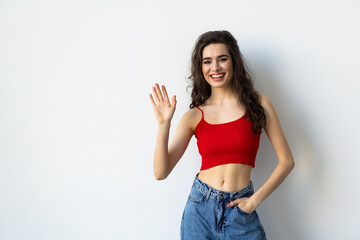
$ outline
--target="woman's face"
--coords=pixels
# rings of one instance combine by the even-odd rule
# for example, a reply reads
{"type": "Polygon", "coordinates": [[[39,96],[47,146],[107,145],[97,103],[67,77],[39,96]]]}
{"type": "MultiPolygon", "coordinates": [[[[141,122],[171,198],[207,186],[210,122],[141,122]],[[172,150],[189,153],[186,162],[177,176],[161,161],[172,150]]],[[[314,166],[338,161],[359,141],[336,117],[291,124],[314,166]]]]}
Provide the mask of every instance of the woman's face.
{"type": "Polygon", "coordinates": [[[214,44],[210,44],[204,47],[202,55],[202,69],[203,75],[206,81],[213,87],[219,87],[230,86],[230,82],[232,78],[233,74],[233,63],[229,52],[225,44],[221,43],[216,43],[214,44]]]}

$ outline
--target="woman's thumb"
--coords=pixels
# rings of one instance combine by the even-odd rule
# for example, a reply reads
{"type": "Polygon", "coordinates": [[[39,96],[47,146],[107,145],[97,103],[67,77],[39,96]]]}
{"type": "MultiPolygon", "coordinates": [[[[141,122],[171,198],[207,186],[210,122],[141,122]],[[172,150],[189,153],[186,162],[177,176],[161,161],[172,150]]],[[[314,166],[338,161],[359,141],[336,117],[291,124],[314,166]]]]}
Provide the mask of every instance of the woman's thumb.
{"type": "Polygon", "coordinates": [[[172,103],[175,107],[177,101],[176,100],[176,95],[174,95],[172,99],[172,103]]]}

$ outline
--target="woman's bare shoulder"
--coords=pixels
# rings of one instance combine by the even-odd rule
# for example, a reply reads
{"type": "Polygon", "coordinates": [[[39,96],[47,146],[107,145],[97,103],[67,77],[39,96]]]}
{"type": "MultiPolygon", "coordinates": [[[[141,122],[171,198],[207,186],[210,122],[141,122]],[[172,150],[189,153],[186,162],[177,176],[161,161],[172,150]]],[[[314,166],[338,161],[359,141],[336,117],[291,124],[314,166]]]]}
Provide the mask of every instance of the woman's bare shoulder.
{"type": "Polygon", "coordinates": [[[200,121],[202,116],[201,111],[195,107],[186,111],[183,115],[183,119],[188,126],[194,131],[196,126],[200,121]]]}
{"type": "Polygon", "coordinates": [[[259,93],[259,102],[261,106],[265,108],[265,107],[269,106],[270,103],[271,105],[271,101],[269,97],[263,94],[259,93]]]}
{"type": "Polygon", "coordinates": [[[263,94],[260,94],[260,98],[259,100],[261,105],[264,109],[267,121],[268,122],[267,125],[271,124],[271,122],[277,122],[279,121],[278,118],[275,108],[272,102],[269,97],[263,94]]]}

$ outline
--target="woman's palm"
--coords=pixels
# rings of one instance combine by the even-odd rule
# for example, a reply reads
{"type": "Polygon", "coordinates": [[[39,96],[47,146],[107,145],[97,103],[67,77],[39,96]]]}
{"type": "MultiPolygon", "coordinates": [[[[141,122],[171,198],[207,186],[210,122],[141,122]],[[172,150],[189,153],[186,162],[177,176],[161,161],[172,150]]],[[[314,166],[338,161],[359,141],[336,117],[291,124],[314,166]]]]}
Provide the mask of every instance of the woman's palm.
{"type": "Polygon", "coordinates": [[[171,120],[173,116],[176,106],[176,98],[175,94],[172,98],[172,102],[170,103],[165,86],[163,84],[162,86],[163,94],[161,91],[158,84],[155,84],[155,87],[152,87],[153,93],[155,98],[155,102],[151,94],[149,94],[150,99],[153,106],[154,111],[159,125],[163,124],[170,123],[171,120]]]}

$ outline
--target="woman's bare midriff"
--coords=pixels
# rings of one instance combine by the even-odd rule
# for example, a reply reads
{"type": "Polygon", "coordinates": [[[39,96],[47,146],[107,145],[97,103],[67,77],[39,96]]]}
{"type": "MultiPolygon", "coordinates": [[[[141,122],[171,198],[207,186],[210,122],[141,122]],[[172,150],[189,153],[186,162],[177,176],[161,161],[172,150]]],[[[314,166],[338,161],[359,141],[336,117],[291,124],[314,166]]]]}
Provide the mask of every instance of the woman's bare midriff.
{"type": "Polygon", "coordinates": [[[247,186],[250,182],[252,167],[248,165],[242,164],[231,163],[229,164],[225,164],[217,166],[205,170],[199,171],[198,178],[202,181],[215,189],[227,192],[236,192],[242,189],[247,186]]]}

